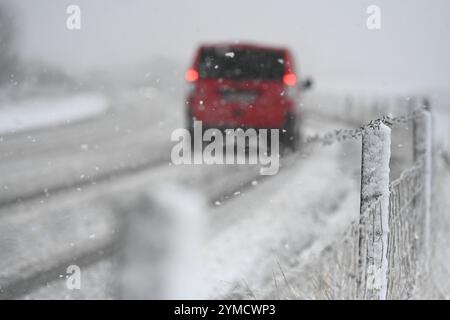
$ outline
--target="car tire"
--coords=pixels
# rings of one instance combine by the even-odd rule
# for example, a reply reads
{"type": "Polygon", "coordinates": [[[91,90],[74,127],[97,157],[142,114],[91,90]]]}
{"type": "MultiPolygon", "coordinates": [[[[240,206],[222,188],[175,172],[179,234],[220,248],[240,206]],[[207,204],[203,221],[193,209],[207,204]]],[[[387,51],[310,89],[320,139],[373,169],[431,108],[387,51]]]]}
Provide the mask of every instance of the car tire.
{"type": "Polygon", "coordinates": [[[189,106],[186,112],[186,117],[185,122],[186,128],[189,132],[191,140],[191,148],[193,151],[194,145],[194,120],[195,120],[192,114],[190,107],[189,106]]]}
{"type": "Polygon", "coordinates": [[[292,152],[296,152],[299,148],[300,139],[300,135],[298,125],[298,120],[295,114],[289,112],[286,116],[286,120],[280,134],[280,141],[283,148],[289,148],[292,152]]]}

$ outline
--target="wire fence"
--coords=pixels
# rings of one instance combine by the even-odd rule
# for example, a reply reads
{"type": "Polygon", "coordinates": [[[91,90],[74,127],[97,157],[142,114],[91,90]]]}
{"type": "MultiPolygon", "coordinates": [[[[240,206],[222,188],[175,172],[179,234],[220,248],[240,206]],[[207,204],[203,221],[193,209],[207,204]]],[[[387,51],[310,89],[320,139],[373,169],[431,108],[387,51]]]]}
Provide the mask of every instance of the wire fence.
{"type": "Polygon", "coordinates": [[[379,128],[380,124],[384,124],[392,128],[396,128],[402,125],[406,124],[410,122],[419,116],[423,110],[427,110],[428,107],[425,105],[411,111],[408,115],[394,117],[386,115],[382,116],[379,118],[372,120],[367,124],[355,129],[336,129],[322,134],[316,133],[318,134],[309,135],[304,138],[304,143],[318,143],[324,145],[330,145],[337,142],[341,142],[353,139],[357,139],[362,137],[367,131],[375,128],[379,128]]]}
{"type": "Polygon", "coordinates": [[[388,256],[389,266],[387,299],[407,299],[412,297],[417,281],[418,273],[421,267],[420,263],[424,261],[425,257],[425,233],[426,233],[424,220],[425,206],[423,194],[424,190],[423,176],[424,172],[422,163],[418,162],[414,167],[409,170],[405,171],[401,177],[390,184],[389,213],[389,225],[388,256]]]}
{"type": "MultiPolygon", "coordinates": [[[[397,118],[385,117],[372,121],[366,126],[353,130],[340,131],[316,137],[314,141],[328,144],[348,139],[363,137],[363,150],[361,174],[361,212],[359,218],[350,224],[339,239],[323,249],[313,263],[305,265],[298,276],[304,287],[300,290],[312,293],[314,298],[325,299],[411,299],[420,282],[420,275],[427,270],[427,252],[429,225],[430,189],[431,165],[431,129],[429,107],[425,105],[406,116],[397,118]],[[381,160],[384,147],[375,145],[383,139],[375,139],[372,135],[384,125],[394,127],[412,121],[414,125],[414,154],[415,162],[413,166],[403,171],[399,178],[386,184],[387,192],[383,193],[383,168],[386,164],[389,173],[389,160],[385,165],[381,160]],[[365,188],[369,190],[369,196],[365,195],[365,188]],[[369,173],[364,172],[364,165],[369,173]],[[368,146],[364,146],[364,138],[368,146]],[[365,157],[368,163],[364,164],[365,157]]],[[[390,131],[387,143],[390,144],[390,131]]],[[[386,156],[390,157],[389,151],[386,156]]]]}
{"type": "MultiPolygon", "coordinates": [[[[368,228],[374,228],[382,215],[382,198],[379,198],[356,219],[346,229],[340,237],[330,245],[325,247],[314,261],[305,265],[297,276],[302,286],[299,291],[308,293],[304,297],[320,299],[365,299],[374,298],[367,295],[369,282],[368,267],[374,262],[367,258],[374,256],[369,252],[374,250],[377,237],[381,236],[372,230],[369,237],[361,236],[368,233],[368,228]]],[[[409,299],[413,297],[414,291],[417,287],[420,274],[426,262],[424,210],[425,210],[423,192],[424,188],[423,179],[423,169],[421,162],[417,164],[403,173],[400,178],[390,183],[389,188],[389,229],[387,247],[387,286],[386,299],[409,299]]]]}

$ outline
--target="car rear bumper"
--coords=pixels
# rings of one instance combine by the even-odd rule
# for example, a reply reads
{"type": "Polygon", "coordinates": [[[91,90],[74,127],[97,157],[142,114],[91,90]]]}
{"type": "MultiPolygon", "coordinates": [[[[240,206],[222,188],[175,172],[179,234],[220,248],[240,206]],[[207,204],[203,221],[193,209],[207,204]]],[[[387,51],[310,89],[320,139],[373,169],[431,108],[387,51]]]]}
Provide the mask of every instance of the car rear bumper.
{"type": "Polygon", "coordinates": [[[286,121],[286,115],[292,112],[294,105],[294,101],[284,100],[284,102],[271,105],[224,105],[216,106],[190,102],[188,105],[189,113],[195,120],[202,121],[205,127],[224,128],[235,128],[239,127],[254,128],[282,128],[286,121]]]}

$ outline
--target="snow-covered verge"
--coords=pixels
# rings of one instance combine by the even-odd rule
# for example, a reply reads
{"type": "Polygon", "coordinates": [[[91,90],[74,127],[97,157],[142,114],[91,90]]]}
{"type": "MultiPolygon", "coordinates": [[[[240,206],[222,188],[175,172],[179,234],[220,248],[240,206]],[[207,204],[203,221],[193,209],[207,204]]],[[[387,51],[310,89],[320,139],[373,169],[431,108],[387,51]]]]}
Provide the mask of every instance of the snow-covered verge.
{"type": "MultiPolygon", "coordinates": [[[[242,196],[241,200],[232,202],[217,211],[216,215],[223,216],[227,215],[240,216],[240,220],[225,230],[217,229],[205,249],[205,278],[204,283],[209,284],[207,297],[214,298],[250,299],[255,298],[277,298],[278,288],[289,286],[286,282],[284,271],[305,258],[304,254],[320,243],[334,237],[358,214],[358,189],[357,182],[348,172],[339,167],[340,146],[336,145],[329,148],[317,150],[313,158],[300,160],[289,170],[282,172],[272,181],[261,184],[260,188],[242,196]]],[[[300,294],[293,292],[294,297],[299,298],[300,294]]]]}
{"type": "MultiPolygon", "coordinates": [[[[441,97],[435,97],[436,104],[432,107],[434,118],[434,180],[432,201],[431,236],[430,242],[431,256],[414,262],[420,267],[415,289],[410,297],[414,299],[421,298],[448,299],[450,292],[449,276],[450,272],[450,252],[449,248],[450,230],[450,204],[447,196],[450,189],[450,149],[448,148],[450,139],[450,103],[441,97]]],[[[288,276],[285,282],[289,284],[288,288],[277,294],[284,298],[296,298],[291,292],[300,291],[305,293],[302,297],[308,299],[346,299],[354,297],[352,293],[354,289],[352,285],[355,274],[352,269],[348,267],[348,260],[354,256],[358,257],[358,253],[352,256],[342,254],[346,251],[349,252],[356,247],[352,242],[351,229],[357,230],[352,226],[346,234],[336,238],[333,242],[308,262],[304,260],[292,268],[284,271],[288,276]]],[[[409,168],[407,161],[401,161],[404,170],[409,168]]]]}
{"type": "Polygon", "coordinates": [[[431,248],[430,267],[428,276],[418,294],[418,298],[427,299],[450,299],[450,201],[448,196],[450,193],[450,161],[445,159],[445,157],[438,157],[435,164],[434,187],[431,217],[431,248]]]}
{"type": "Polygon", "coordinates": [[[436,105],[433,107],[434,151],[434,168],[433,179],[431,221],[431,243],[430,276],[429,281],[421,293],[421,298],[442,299],[450,299],[450,201],[448,196],[450,193],[450,95],[446,94],[437,94],[433,96],[436,105]]]}
{"type": "Polygon", "coordinates": [[[5,134],[34,129],[61,124],[66,124],[71,122],[88,118],[102,113],[106,111],[108,107],[108,101],[103,95],[96,93],[85,93],[75,95],[50,98],[48,97],[36,97],[21,101],[5,102],[0,107],[0,134],[5,134]]]}

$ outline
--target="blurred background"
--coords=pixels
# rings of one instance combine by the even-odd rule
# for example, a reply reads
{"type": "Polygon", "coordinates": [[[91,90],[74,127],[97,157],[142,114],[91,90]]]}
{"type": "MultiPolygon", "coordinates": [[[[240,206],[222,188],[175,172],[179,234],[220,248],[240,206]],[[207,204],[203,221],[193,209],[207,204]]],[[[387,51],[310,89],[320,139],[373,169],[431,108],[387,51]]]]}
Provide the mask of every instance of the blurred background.
{"type": "MultiPolygon", "coordinates": [[[[178,72],[183,72],[191,61],[194,50],[199,43],[246,40],[289,46],[295,53],[303,74],[314,75],[319,81],[319,89],[354,90],[356,85],[358,89],[403,92],[447,88],[449,84],[448,73],[450,67],[448,59],[450,45],[445,41],[449,26],[448,16],[449,6],[447,2],[436,0],[431,5],[425,1],[377,1],[382,17],[381,30],[371,31],[366,26],[367,15],[366,8],[373,2],[347,0],[337,3],[330,1],[285,1],[281,3],[273,1],[243,2],[235,1],[198,1],[191,3],[148,1],[134,1],[131,5],[116,1],[79,1],[75,2],[43,0],[37,6],[27,1],[8,1],[2,0],[2,61],[2,66],[17,67],[15,75],[24,77],[39,65],[45,65],[53,71],[72,77],[84,77],[84,81],[102,82],[98,76],[106,74],[123,81],[129,77],[139,82],[163,78],[167,81],[174,81],[178,72]],[[81,8],[81,29],[73,31],[66,29],[66,8],[73,3],[81,8]],[[17,68],[22,63],[28,67],[17,68]]],[[[8,72],[2,72],[3,81],[8,79],[8,72]]]]}

